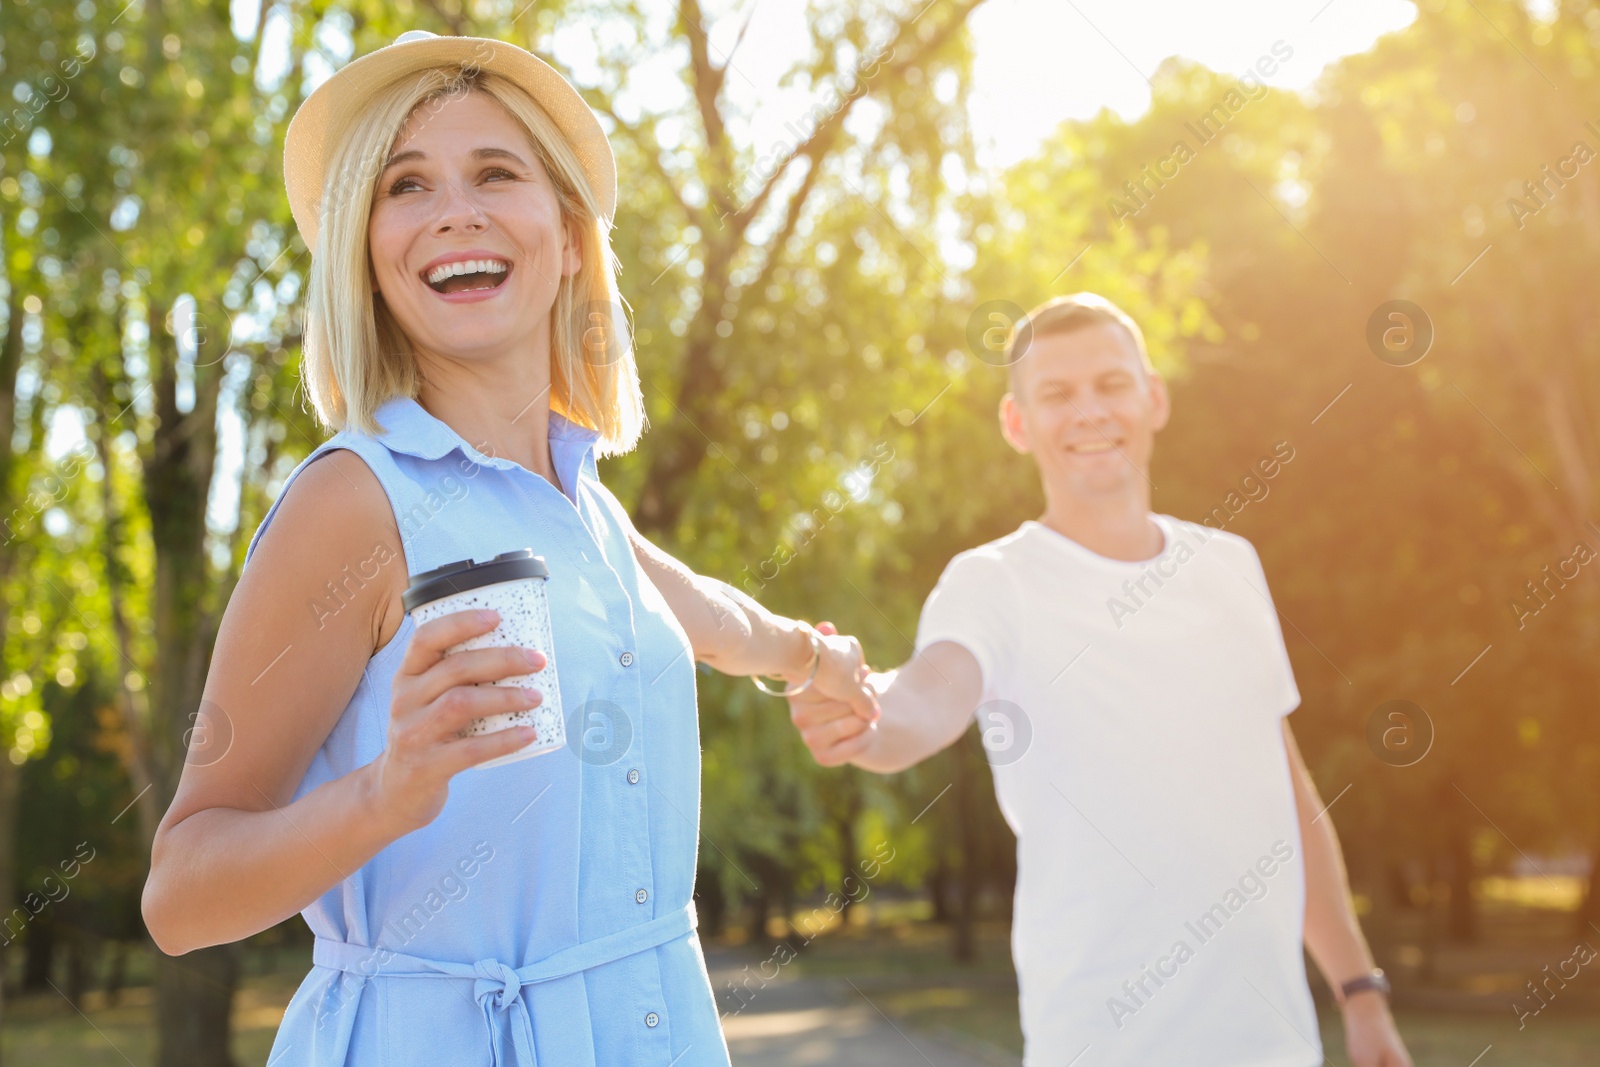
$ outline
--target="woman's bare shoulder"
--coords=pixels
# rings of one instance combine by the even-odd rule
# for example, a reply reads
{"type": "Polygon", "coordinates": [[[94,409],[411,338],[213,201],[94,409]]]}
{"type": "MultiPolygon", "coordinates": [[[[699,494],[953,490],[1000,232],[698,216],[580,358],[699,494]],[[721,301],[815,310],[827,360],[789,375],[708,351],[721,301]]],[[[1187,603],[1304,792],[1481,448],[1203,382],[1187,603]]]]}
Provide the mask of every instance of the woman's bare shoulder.
{"type": "Polygon", "coordinates": [[[401,625],[399,597],[407,579],[407,568],[392,507],[378,478],[358,454],[348,449],[333,449],[300,471],[284,491],[272,521],[264,532],[246,569],[305,602],[305,617],[320,634],[339,616],[351,613],[370,622],[371,652],[385,645],[401,625]]]}

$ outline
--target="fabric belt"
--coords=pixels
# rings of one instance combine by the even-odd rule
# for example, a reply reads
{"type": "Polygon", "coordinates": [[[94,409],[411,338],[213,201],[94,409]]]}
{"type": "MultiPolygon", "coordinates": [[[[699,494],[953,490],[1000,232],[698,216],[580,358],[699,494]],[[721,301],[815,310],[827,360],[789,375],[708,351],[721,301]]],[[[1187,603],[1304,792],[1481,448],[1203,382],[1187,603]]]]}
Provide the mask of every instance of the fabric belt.
{"type": "Polygon", "coordinates": [[[698,923],[693,901],[681,909],[612,934],[577,944],[517,969],[493,958],[470,963],[434,960],[319,937],[314,940],[313,963],[366,978],[458,978],[474,980],[474,999],[484,1013],[493,1067],[536,1067],[531,1019],[521,994],[522,986],[563,978],[630,956],[690,934],[698,923]],[[502,1060],[503,1034],[509,1025],[515,1057],[508,1065],[502,1060]]]}

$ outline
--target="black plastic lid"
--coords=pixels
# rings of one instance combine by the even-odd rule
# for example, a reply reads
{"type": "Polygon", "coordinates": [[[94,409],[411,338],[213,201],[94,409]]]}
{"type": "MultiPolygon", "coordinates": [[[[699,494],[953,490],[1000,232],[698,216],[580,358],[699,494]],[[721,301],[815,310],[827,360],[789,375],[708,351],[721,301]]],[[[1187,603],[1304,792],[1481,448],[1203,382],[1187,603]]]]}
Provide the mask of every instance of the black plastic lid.
{"type": "Polygon", "coordinates": [[[408,613],[423,605],[460,592],[503,582],[534,578],[548,578],[549,572],[543,557],[535,556],[531,547],[503,553],[482,564],[469,560],[461,560],[412,576],[402,598],[403,608],[408,613]]]}

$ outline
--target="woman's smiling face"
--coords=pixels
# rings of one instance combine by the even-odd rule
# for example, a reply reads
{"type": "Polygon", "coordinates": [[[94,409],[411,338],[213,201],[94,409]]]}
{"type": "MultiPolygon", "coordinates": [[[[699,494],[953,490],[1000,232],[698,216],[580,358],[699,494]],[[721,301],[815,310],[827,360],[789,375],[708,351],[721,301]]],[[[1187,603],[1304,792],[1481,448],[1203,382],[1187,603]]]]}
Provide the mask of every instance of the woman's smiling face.
{"type": "Polygon", "coordinates": [[[493,359],[542,340],[541,352],[548,352],[548,317],[561,279],[582,265],[575,231],[563,218],[555,188],[521,125],[487,94],[466,91],[417,107],[401,130],[376,185],[368,232],[375,287],[397,322],[421,353],[457,360],[493,359]]]}

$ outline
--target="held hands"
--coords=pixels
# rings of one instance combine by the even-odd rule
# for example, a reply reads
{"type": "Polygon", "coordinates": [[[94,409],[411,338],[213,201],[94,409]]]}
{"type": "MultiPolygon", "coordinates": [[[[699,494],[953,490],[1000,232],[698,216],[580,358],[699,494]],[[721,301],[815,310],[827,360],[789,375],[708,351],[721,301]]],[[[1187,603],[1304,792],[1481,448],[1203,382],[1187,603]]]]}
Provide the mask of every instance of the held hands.
{"type": "Polygon", "coordinates": [[[822,637],[821,655],[814,681],[802,695],[812,694],[842,703],[855,715],[865,722],[876,721],[880,713],[876,692],[865,683],[869,673],[860,643],[856,638],[840,635],[831,623],[823,622],[815,628],[822,637]]]}
{"type": "Polygon", "coordinates": [[[816,680],[809,688],[788,699],[792,721],[819,765],[834,766],[847,763],[866,749],[875,737],[874,726],[881,713],[873,680],[882,676],[872,675],[865,664],[860,644],[856,639],[839,636],[832,623],[824,622],[817,626],[818,633],[823,635],[824,649],[816,680]]]}
{"type": "Polygon", "coordinates": [[[526,746],[537,738],[533,726],[518,726],[495,733],[464,738],[456,735],[474,719],[537,707],[543,696],[537,689],[483,684],[544,669],[546,659],[541,653],[517,647],[492,647],[445,654],[446,649],[493,630],[500,620],[497,612],[468,610],[449,614],[417,626],[393,680],[388,745],[371,767],[374,808],[382,819],[400,824],[405,833],[433,822],[447,801],[449,780],[460,771],[526,746]]]}

